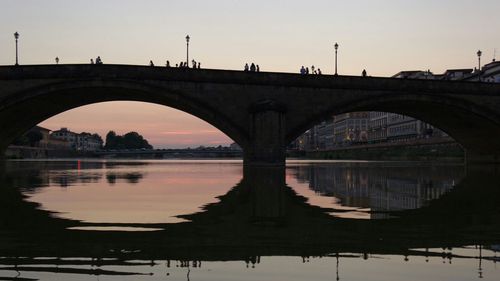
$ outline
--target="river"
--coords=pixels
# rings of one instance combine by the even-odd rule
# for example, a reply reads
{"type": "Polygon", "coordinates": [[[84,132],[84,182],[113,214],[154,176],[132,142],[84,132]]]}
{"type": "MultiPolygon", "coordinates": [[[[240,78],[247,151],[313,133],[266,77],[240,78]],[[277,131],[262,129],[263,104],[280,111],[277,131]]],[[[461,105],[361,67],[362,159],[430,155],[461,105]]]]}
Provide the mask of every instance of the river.
{"type": "Polygon", "coordinates": [[[0,165],[0,280],[433,280],[498,280],[500,273],[497,265],[500,248],[500,174],[498,167],[470,167],[447,163],[338,161],[288,161],[286,167],[244,167],[238,160],[155,160],[69,160],[7,161],[0,165]]]}

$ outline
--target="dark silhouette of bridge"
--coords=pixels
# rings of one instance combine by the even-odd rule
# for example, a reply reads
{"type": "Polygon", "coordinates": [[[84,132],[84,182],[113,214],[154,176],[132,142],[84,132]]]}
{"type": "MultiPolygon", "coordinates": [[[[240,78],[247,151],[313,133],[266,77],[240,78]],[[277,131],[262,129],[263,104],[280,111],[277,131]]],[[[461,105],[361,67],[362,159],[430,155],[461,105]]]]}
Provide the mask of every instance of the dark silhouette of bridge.
{"type": "Polygon", "coordinates": [[[4,150],[14,139],[45,119],[72,108],[99,102],[124,100],[148,102],[169,106],[201,118],[219,129],[240,145],[244,151],[244,161],[246,165],[263,164],[284,165],[286,145],[315,124],[335,114],[358,111],[382,111],[402,114],[416,118],[431,124],[445,131],[465,148],[468,162],[500,162],[500,103],[500,84],[467,82],[340,76],[286,74],[282,73],[257,73],[221,70],[200,70],[158,67],[115,65],[41,65],[37,66],[0,66],[0,152],[4,150]]]}

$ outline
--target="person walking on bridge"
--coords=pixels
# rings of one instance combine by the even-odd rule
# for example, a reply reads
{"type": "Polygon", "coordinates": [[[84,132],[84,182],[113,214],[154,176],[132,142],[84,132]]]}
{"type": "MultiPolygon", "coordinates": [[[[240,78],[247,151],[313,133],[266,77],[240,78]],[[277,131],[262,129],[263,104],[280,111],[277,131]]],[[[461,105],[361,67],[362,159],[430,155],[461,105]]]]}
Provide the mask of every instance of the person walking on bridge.
{"type": "Polygon", "coordinates": [[[303,65],[300,69],[300,73],[301,75],[305,75],[306,74],[306,70],[304,66],[303,65]]]}
{"type": "Polygon", "coordinates": [[[253,72],[257,71],[256,70],[256,67],[254,63],[252,63],[250,67],[250,71],[253,72]]]}

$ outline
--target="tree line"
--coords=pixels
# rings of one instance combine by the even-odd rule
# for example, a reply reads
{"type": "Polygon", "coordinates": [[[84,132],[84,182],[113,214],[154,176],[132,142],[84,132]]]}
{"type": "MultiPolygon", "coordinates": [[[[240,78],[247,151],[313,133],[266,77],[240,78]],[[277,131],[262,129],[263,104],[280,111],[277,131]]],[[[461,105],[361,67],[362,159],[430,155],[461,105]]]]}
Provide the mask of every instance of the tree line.
{"type": "Polygon", "coordinates": [[[124,149],[151,149],[153,148],[144,137],[136,132],[130,132],[123,135],[118,135],[113,131],[109,131],[106,136],[106,141],[104,149],[117,149],[115,150],[124,149]]]}

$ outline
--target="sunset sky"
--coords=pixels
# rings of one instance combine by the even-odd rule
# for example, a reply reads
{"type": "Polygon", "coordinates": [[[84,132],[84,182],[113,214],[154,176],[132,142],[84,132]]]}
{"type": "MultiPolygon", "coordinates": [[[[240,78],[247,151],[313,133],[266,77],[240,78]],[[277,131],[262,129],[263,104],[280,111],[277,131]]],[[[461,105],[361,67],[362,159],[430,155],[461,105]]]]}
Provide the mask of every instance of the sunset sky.
{"type": "MultiPolygon", "coordinates": [[[[156,65],[163,65],[168,58],[173,64],[185,59],[185,35],[191,35],[190,54],[204,68],[241,69],[245,62],[257,62],[263,71],[297,72],[301,65],[320,67],[325,74],[333,73],[333,43],[339,42],[339,74],[359,75],[364,68],[373,76],[390,76],[402,70],[430,70],[439,74],[450,68],[473,67],[477,65],[476,51],[483,50],[482,62],[492,61],[495,47],[500,53],[500,0],[466,1],[462,0],[422,1],[371,0],[345,1],[326,0],[322,1],[270,0],[266,1],[208,0],[131,1],[127,0],[56,0],[0,0],[0,65],[13,64],[15,55],[13,32],[20,32],[20,64],[52,64],[56,56],[60,58],[60,63],[85,63],[99,55],[105,63],[146,65],[152,59],[156,65]]],[[[228,144],[231,140],[203,121],[174,109],[143,103],[116,102],[92,105],[68,111],[45,121],[40,125],[54,130],[64,126],[75,131],[90,131],[104,135],[110,128],[121,134],[132,130],[141,133],[156,147],[177,147],[228,144]]]]}

